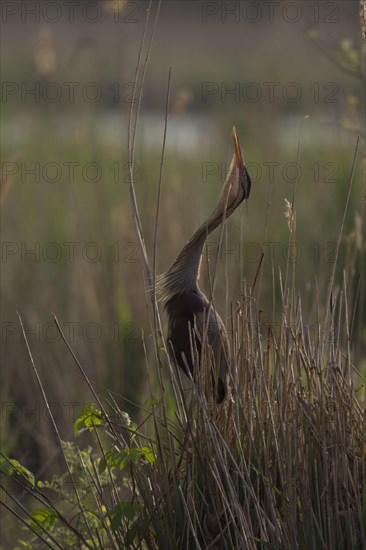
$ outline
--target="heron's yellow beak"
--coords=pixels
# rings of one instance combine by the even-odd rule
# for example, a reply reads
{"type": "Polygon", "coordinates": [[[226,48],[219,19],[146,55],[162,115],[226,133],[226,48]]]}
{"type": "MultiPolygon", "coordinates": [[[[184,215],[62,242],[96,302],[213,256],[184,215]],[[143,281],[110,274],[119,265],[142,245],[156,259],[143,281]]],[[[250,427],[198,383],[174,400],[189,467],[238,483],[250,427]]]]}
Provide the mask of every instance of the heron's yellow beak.
{"type": "Polygon", "coordinates": [[[244,167],[244,161],[238,136],[235,127],[233,127],[233,132],[234,146],[237,163],[239,167],[244,167]]]}

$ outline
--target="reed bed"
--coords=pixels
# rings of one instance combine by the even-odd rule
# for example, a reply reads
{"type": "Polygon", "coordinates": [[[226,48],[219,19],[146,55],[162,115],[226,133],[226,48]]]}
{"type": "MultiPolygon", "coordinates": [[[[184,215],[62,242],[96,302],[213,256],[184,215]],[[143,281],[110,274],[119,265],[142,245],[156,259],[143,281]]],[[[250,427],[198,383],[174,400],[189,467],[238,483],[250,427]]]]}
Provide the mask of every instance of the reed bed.
{"type": "Polygon", "coordinates": [[[231,396],[221,407],[213,403],[208,349],[202,356],[198,380],[188,382],[169,360],[166,349],[160,348],[155,365],[148,365],[147,372],[153,389],[157,368],[160,372],[160,382],[154,389],[138,426],[117,405],[112,396],[105,403],[99,399],[76,357],[77,364],[94,394],[93,401],[75,423],[75,436],[87,431],[92,445],[82,451],[72,443],[59,442],[67,465],[66,473],[48,483],[35,481],[31,474],[17,463],[2,456],[2,471],[37,501],[37,510],[29,511],[17,494],[8,490],[4,504],[26,524],[28,547],[93,548],[258,548],[362,549],[365,544],[365,436],[364,391],[360,400],[357,395],[364,382],[347,349],[348,326],[346,292],[340,292],[333,300],[329,329],[326,333],[319,324],[317,331],[310,331],[302,319],[300,298],[288,299],[280,323],[274,328],[257,308],[249,290],[236,304],[232,316],[232,344],[235,360],[231,384],[231,396]]]}

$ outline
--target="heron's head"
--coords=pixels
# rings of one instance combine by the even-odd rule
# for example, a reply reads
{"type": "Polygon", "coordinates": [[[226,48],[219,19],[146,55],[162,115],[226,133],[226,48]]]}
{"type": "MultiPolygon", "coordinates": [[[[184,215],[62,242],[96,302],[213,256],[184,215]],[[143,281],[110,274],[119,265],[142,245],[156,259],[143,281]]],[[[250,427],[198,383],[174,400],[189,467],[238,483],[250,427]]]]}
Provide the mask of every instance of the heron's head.
{"type": "Polygon", "coordinates": [[[219,201],[218,207],[221,209],[226,207],[226,218],[238,207],[241,202],[249,197],[251,186],[251,180],[246,167],[237,133],[235,127],[233,127],[234,153],[227,176],[219,201]]]}

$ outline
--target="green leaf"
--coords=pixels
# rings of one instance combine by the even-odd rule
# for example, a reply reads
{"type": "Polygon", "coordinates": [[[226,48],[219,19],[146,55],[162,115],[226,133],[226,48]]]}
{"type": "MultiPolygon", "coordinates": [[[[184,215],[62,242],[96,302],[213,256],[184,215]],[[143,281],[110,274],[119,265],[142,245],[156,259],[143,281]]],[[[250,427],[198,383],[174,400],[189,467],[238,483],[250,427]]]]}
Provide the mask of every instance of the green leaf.
{"type": "Polygon", "coordinates": [[[33,527],[36,529],[40,529],[38,523],[42,525],[46,529],[52,531],[54,527],[55,523],[58,518],[58,516],[54,509],[50,508],[41,508],[43,509],[38,509],[34,511],[31,517],[33,520],[33,527]]]}
{"type": "Polygon", "coordinates": [[[87,429],[91,431],[93,430],[94,426],[102,424],[103,419],[102,412],[96,408],[95,403],[90,403],[83,408],[81,415],[75,422],[73,429],[75,438],[81,433],[87,429]]]}
{"type": "Polygon", "coordinates": [[[149,447],[145,446],[143,447],[139,447],[131,448],[127,447],[119,453],[118,464],[121,470],[127,465],[132,463],[135,464],[142,458],[145,458],[149,463],[153,463],[155,459],[155,456],[149,447]]]}
{"type": "Polygon", "coordinates": [[[98,468],[99,474],[102,474],[106,469],[107,465],[107,461],[105,457],[103,456],[100,460],[98,468]]]}
{"type": "Polygon", "coordinates": [[[99,472],[102,474],[108,464],[110,468],[117,466],[122,470],[129,464],[136,464],[140,459],[144,459],[151,464],[155,461],[156,457],[150,447],[145,446],[143,447],[133,447],[135,448],[126,447],[122,450],[120,450],[116,447],[111,448],[106,454],[106,457],[101,459],[99,466],[99,472]]]}
{"type": "Polygon", "coordinates": [[[154,462],[156,458],[155,455],[151,449],[150,447],[145,446],[140,448],[139,448],[141,455],[151,464],[154,462]]]}
{"type": "Polygon", "coordinates": [[[153,396],[150,397],[150,398],[145,401],[144,405],[147,407],[154,407],[158,408],[162,406],[163,404],[163,398],[158,399],[153,396]]]}
{"type": "Polygon", "coordinates": [[[112,529],[115,530],[119,528],[121,523],[122,518],[132,521],[135,517],[139,509],[139,504],[135,502],[128,501],[124,502],[120,502],[108,511],[106,515],[110,520],[112,529]]]}
{"type": "Polygon", "coordinates": [[[18,542],[21,546],[22,548],[26,548],[28,550],[32,550],[32,546],[30,542],[22,540],[18,540],[18,542]]]}
{"type": "Polygon", "coordinates": [[[0,457],[0,471],[6,475],[10,477],[15,473],[19,474],[26,478],[29,483],[33,486],[35,486],[35,481],[34,474],[27,469],[23,466],[15,459],[9,459],[9,461],[2,457],[0,457]]]}
{"type": "MultiPolygon", "coordinates": [[[[6,459],[1,456],[0,459],[0,472],[8,476],[11,476],[14,472],[14,468],[6,459]]],[[[9,459],[10,461],[12,460],[10,459],[9,459]]]]}

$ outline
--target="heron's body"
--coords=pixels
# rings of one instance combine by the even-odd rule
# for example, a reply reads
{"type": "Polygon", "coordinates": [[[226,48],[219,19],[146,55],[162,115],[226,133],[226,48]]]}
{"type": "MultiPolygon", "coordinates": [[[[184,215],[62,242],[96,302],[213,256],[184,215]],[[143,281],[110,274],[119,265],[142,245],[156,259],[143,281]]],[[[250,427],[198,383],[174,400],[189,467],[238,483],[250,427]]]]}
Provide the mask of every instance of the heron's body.
{"type": "Polygon", "coordinates": [[[213,371],[218,367],[218,376],[213,376],[217,401],[221,403],[226,395],[230,365],[230,351],[225,326],[218,314],[209,303],[205,295],[198,289],[198,290],[185,292],[170,299],[166,304],[166,309],[169,317],[168,336],[168,341],[172,347],[170,352],[174,357],[179,367],[187,374],[187,366],[192,376],[194,375],[194,365],[199,364],[202,346],[202,338],[207,329],[207,341],[212,351],[214,364],[213,371]],[[199,358],[193,358],[196,350],[199,358]]]}
{"type": "Polygon", "coordinates": [[[207,336],[207,342],[211,350],[212,370],[214,386],[217,402],[221,403],[227,394],[228,381],[230,369],[230,352],[225,325],[218,314],[198,286],[198,281],[203,247],[208,235],[226,219],[249,194],[251,185],[250,178],[246,170],[236,132],[233,129],[234,135],[235,153],[221,194],[217,205],[209,218],[194,234],[174,261],[168,271],[159,278],[158,287],[168,315],[168,342],[169,352],[181,369],[187,374],[187,367],[194,376],[194,366],[199,365],[203,339],[207,336]],[[196,351],[199,357],[194,357],[196,351]]]}

